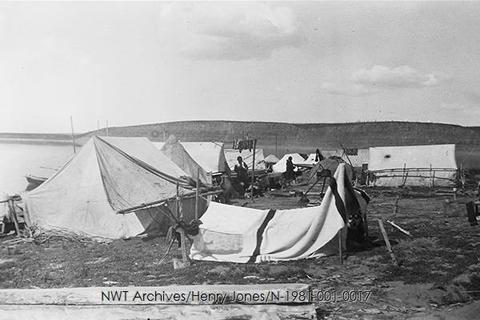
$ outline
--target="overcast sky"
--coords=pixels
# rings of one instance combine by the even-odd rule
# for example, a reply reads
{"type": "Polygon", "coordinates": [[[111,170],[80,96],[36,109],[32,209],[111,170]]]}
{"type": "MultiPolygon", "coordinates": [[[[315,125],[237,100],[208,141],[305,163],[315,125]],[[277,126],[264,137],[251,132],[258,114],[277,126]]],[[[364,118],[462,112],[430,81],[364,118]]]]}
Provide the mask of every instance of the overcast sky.
{"type": "Polygon", "coordinates": [[[71,114],[77,132],[96,129],[98,120],[103,127],[106,120],[113,126],[183,120],[208,120],[213,119],[300,122],[344,122],[386,120],[428,121],[480,126],[480,3],[442,2],[393,3],[323,2],[155,3],[94,3],[17,3],[1,2],[0,7],[0,132],[69,132],[71,114]]]}

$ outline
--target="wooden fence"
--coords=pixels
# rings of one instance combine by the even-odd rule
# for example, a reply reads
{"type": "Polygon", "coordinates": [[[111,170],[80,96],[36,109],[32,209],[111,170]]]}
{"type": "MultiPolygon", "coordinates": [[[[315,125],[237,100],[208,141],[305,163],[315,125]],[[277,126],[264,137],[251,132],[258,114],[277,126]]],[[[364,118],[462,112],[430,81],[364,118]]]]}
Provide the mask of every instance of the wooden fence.
{"type": "MultiPolygon", "coordinates": [[[[409,168],[405,167],[403,168],[396,168],[376,170],[368,170],[367,185],[374,186],[379,184],[382,185],[385,183],[378,183],[383,179],[391,179],[393,180],[398,179],[398,183],[391,183],[397,186],[404,186],[413,180],[422,181],[426,183],[418,185],[427,186],[431,188],[438,186],[454,186],[458,184],[465,185],[465,175],[463,169],[443,168],[435,168],[431,167],[427,168],[409,168]]],[[[415,185],[415,182],[414,182],[410,185],[415,185]]]]}

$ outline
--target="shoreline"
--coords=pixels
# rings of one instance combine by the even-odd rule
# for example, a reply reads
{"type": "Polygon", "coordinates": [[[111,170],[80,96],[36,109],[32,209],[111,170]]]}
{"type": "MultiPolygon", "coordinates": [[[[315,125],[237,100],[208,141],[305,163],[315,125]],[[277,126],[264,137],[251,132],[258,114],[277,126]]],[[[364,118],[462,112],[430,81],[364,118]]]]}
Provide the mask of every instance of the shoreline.
{"type": "MultiPolygon", "coordinates": [[[[72,145],[72,141],[71,140],[49,139],[42,139],[44,138],[38,139],[32,138],[28,139],[24,138],[0,138],[0,144],[15,144],[36,145],[72,145]]],[[[74,144],[77,146],[81,146],[80,144],[76,143],[74,144]]]]}

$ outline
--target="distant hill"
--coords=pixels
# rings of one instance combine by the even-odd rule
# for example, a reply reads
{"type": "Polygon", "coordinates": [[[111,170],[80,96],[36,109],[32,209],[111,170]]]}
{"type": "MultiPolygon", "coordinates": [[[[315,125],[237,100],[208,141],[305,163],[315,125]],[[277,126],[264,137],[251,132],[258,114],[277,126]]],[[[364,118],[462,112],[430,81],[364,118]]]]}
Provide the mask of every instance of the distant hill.
{"type": "MultiPolygon", "coordinates": [[[[467,144],[480,144],[480,127],[466,127],[448,124],[411,122],[370,122],[323,124],[298,124],[271,122],[217,121],[181,121],[173,122],[109,128],[109,135],[118,136],[144,136],[156,141],[162,141],[173,134],[183,141],[218,141],[225,142],[228,148],[235,138],[240,138],[246,135],[258,139],[258,147],[264,149],[266,154],[275,153],[279,155],[290,152],[300,152],[309,153],[318,148],[326,150],[342,146],[348,148],[367,148],[371,146],[411,145],[432,144],[458,143],[467,144]]],[[[83,139],[93,134],[105,134],[104,130],[85,133],[83,139]]]]}
{"type": "MultiPolygon", "coordinates": [[[[409,122],[368,122],[327,124],[323,123],[309,124],[300,124],[269,122],[220,121],[180,121],[174,122],[150,124],[109,128],[109,135],[116,136],[145,136],[154,141],[164,141],[169,135],[173,134],[183,141],[216,141],[225,142],[229,148],[235,138],[240,138],[246,135],[258,139],[258,147],[264,149],[266,154],[275,153],[279,155],[290,152],[300,152],[307,153],[314,152],[316,148],[323,150],[343,147],[348,148],[366,148],[373,146],[414,145],[455,143],[480,145],[480,127],[465,127],[457,125],[433,123],[409,122]]],[[[38,134],[0,133],[0,141],[8,140],[15,141],[22,140],[31,141],[38,139],[49,141],[57,140],[62,143],[70,143],[71,137],[67,134],[38,134]]],[[[92,135],[105,135],[106,131],[102,129],[77,135],[76,142],[82,144],[92,135]]]]}

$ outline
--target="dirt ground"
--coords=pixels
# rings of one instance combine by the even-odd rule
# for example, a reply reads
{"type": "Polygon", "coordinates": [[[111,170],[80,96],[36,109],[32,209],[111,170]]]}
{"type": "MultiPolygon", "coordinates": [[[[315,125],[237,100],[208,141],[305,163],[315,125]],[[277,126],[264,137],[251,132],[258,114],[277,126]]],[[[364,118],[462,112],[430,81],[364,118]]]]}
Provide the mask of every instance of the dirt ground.
{"type": "MultiPolygon", "coordinates": [[[[89,241],[83,242],[53,237],[43,244],[23,243],[8,250],[4,242],[14,236],[0,237],[0,288],[34,288],[100,286],[159,286],[177,284],[231,284],[296,282],[310,284],[314,291],[313,295],[319,319],[477,319],[480,312],[480,225],[471,227],[466,218],[465,203],[473,198],[473,194],[458,196],[455,202],[451,195],[425,190],[399,189],[365,189],[373,197],[368,209],[370,245],[356,252],[347,252],[342,265],[338,256],[291,262],[245,265],[229,263],[194,262],[188,268],[175,270],[171,258],[180,257],[180,251],[175,249],[164,262],[160,261],[166,249],[165,238],[118,240],[107,243],[89,241]],[[410,238],[385,222],[386,229],[400,265],[394,267],[384,244],[377,222],[379,218],[392,221],[412,233],[410,238]],[[394,202],[399,196],[398,209],[394,214],[394,202]],[[340,298],[333,302],[333,296],[340,298]]],[[[267,195],[252,202],[248,200],[238,200],[235,204],[258,208],[297,208],[299,197],[267,195]]],[[[313,195],[309,197],[311,205],[319,202],[318,196],[313,195]]]]}

